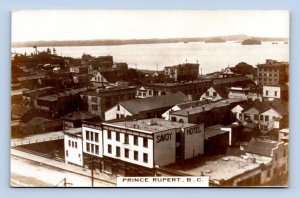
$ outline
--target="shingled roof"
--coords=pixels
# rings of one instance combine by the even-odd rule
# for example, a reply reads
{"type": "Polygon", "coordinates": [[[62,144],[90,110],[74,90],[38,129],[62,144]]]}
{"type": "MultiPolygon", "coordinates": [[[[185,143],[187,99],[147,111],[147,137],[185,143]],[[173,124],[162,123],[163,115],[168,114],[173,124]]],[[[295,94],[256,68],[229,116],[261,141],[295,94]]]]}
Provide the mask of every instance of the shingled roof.
{"type": "Polygon", "coordinates": [[[138,99],[123,101],[122,101],[118,103],[131,113],[134,114],[139,114],[139,113],[155,109],[166,108],[171,107],[177,104],[185,102],[189,100],[187,96],[181,92],[176,92],[176,93],[160,96],[146,98],[142,99],[138,99]]]}
{"type": "Polygon", "coordinates": [[[273,149],[277,147],[278,142],[272,141],[268,141],[260,140],[252,138],[248,144],[248,145],[245,149],[246,152],[259,155],[268,156],[272,156],[273,154],[273,149]]]}

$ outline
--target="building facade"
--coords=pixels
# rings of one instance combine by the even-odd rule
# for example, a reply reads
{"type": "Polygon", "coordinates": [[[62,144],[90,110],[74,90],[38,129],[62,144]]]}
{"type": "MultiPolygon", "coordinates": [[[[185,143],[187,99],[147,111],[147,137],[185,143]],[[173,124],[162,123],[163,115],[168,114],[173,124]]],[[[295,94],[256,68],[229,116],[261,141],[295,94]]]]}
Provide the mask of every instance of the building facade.
{"type": "Polygon", "coordinates": [[[278,62],[275,60],[267,59],[265,64],[259,64],[257,65],[258,79],[258,84],[261,85],[274,85],[285,84],[287,81],[288,83],[288,70],[289,64],[286,62],[278,62]]]}
{"type": "MultiPolygon", "coordinates": [[[[84,123],[82,129],[83,151],[84,155],[96,157],[101,165],[103,171],[114,175],[132,176],[153,175],[155,168],[164,166],[192,158],[204,154],[204,132],[203,125],[175,123],[161,119],[145,119],[134,121],[97,124],[91,123],[84,123]]],[[[64,143],[68,144],[68,141],[64,143]]]]}
{"type": "Polygon", "coordinates": [[[104,119],[104,115],[105,111],[117,104],[119,102],[125,100],[130,100],[135,98],[136,92],[136,87],[132,86],[128,86],[130,87],[114,87],[102,89],[98,89],[85,92],[80,95],[81,99],[82,99],[85,110],[86,110],[91,113],[99,116],[104,119]]]}
{"type": "Polygon", "coordinates": [[[166,77],[175,81],[182,81],[197,80],[199,75],[199,64],[185,63],[187,64],[182,64],[174,66],[164,68],[164,73],[166,77]]]}

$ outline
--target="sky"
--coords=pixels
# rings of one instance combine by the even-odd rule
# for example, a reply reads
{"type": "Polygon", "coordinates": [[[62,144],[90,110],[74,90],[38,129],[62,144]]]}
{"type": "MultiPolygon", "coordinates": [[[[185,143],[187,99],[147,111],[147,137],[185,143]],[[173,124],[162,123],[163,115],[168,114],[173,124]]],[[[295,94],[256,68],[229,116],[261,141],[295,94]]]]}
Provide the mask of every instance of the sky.
{"type": "Polygon", "coordinates": [[[190,38],[241,34],[246,34],[250,36],[267,37],[289,37],[289,12],[285,10],[16,10],[12,12],[12,42],[62,40],[81,40],[104,39],[138,39],[161,38],[190,38]]]}

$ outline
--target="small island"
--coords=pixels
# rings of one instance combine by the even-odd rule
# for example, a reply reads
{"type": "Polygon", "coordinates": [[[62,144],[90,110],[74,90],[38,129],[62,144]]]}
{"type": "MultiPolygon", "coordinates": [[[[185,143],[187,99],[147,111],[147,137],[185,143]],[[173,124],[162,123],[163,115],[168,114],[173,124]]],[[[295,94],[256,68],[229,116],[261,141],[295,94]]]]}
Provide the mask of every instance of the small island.
{"type": "Polygon", "coordinates": [[[223,43],[227,41],[221,38],[211,38],[213,39],[206,40],[205,43],[223,43]]]}
{"type": "Polygon", "coordinates": [[[245,40],[240,44],[245,45],[260,45],[261,43],[261,41],[256,39],[247,39],[245,40]]]}

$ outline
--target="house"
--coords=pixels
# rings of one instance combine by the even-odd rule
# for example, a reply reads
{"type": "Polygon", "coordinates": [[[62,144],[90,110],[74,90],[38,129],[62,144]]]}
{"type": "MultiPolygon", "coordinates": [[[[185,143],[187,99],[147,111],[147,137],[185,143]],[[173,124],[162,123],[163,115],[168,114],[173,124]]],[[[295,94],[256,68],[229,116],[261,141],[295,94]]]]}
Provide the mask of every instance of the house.
{"type": "Polygon", "coordinates": [[[82,122],[85,121],[89,121],[97,118],[99,116],[96,116],[86,111],[74,111],[66,115],[61,118],[63,121],[63,127],[64,129],[75,128],[81,127],[82,122]]]}
{"type": "Polygon", "coordinates": [[[224,99],[228,97],[226,93],[224,91],[217,87],[212,86],[209,88],[201,95],[200,100],[201,101],[205,100],[216,101],[224,99]]]}
{"type": "Polygon", "coordinates": [[[135,97],[139,98],[142,98],[153,97],[153,91],[145,88],[146,87],[142,86],[141,87],[137,89],[137,96],[135,97]]]}
{"type": "Polygon", "coordinates": [[[279,178],[287,175],[288,171],[288,143],[273,141],[262,139],[256,139],[252,138],[245,149],[246,157],[253,159],[255,162],[264,164],[264,168],[262,173],[261,176],[261,182],[265,184],[267,184],[275,178],[279,179],[279,178]]]}
{"type": "Polygon", "coordinates": [[[261,91],[256,88],[244,87],[240,87],[234,86],[236,87],[230,87],[228,91],[228,98],[237,98],[244,99],[249,101],[253,101],[257,100],[262,101],[262,94],[260,93],[261,91]]]}
{"type": "Polygon", "coordinates": [[[104,115],[105,111],[117,104],[121,101],[134,99],[136,94],[136,87],[134,86],[110,86],[101,89],[99,88],[95,90],[90,90],[80,94],[80,96],[82,100],[83,105],[83,109],[95,115],[102,117],[100,118],[104,118],[104,115]]]}
{"type": "Polygon", "coordinates": [[[84,161],[83,158],[83,145],[82,134],[81,132],[77,133],[65,132],[64,135],[64,139],[65,163],[68,164],[72,164],[80,166],[83,166],[84,161]]]}
{"type": "Polygon", "coordinates": [[[173,112],[185,109],[191,108],[202,105],[207,103],[207,101],[191,101],[189,102],[188,102],[177,104],[162,114],[162,118],[164,118],[166,120],[170,120],[170,113],[173,112]]]}
{"type": "Polygon", "coordinates": [[[232,112],[236,113],[236,117],[239,121],[247,123],[253,123],[257,124],[260,130],[265,132],[270,131],[273,129],[280,129],[288,125],[288,119],[287,104],[282,103],[279,101],[277,102],[257,102],[253,103],[250,105],[244,105],[245,110],[244,108],[241,112],[242,106],[237,106],[232,109],[232,112]]]}
{"type": "Polygon", "coordinates": [[[98,87],[105,87],[109,85],[112,85],[118,81],[119,79],[116,71],[108,71],[94,70],[93,72],[93,76],[90,81],[91,82],[93,86],[98,87]]]}
{"type": "Polygon", "coordinates": [[[263,85],[263,98],[268,101],[272,101],[276,99],[280,99],[286,101],[288,101],[288,86],[286,85],[263,85]]]}
{"type": "Polygon", "coordinates": [[[244,100],[240,99],[227,99],[219,101],[215,102],[212,102],[191,108],[181,110],[173,112],[170,113],[170,120],[175,122],[188,123],[204,123],[205,128],[206,127],[217,124],[221,124],[226,125],[231,123],[236,120],[235,119],[230,111],[233,106],[235,106],[240,103],[244,102],[244,100]]]}
{"type": "Polygon", "coordinates": [[[161,117],[162,113],[164,113],[166,110],[179,103],[185,102],[189,100],[187,96],[180,92],[175,93],[166,95],[147,98],[123,101],[120,102],[116,105],[109,109],[105,112],[105,120],[112,120],[126,117],[131,116],[136,116],[146,118],[161,117]]]}

